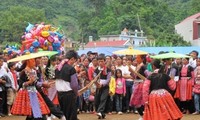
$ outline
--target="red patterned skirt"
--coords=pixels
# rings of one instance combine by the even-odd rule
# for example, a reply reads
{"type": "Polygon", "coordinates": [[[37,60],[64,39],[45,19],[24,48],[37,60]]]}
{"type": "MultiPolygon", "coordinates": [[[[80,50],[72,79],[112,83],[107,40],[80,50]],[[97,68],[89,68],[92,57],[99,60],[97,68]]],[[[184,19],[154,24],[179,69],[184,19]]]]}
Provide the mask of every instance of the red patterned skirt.
{"type": "Polygon", "coordinates": [[[139,106],[144,105],[143,98],[143,82],[139,83],[135,83],[134,86],[134,90],[131,96],[130,102],[130,106],[141,107],[139,106]]]}
{"type": "Polygon", "coordinates": [[[182,113],[181,112],[175,103],[173,99],[173,98],[169,92],[163,89],[159,89],[161,90],[155,90],[150,93],[149,97],[149,101],[148,105],[145,105],[144,117],[142,118],[145,120],[177,120],[183,117],[182,113]]]}
{"type": "Polygon", "coordinates": [[[192,80],[188,80],[187,78],[182,78],[182,79],[178,81],[176,91],[174,97],[175,98],[177,98],[181,101],[187,101],[192,99],[192,80]]]}
{"type": "MultiPolygon", "coordinates": [[[[30,99],[29,95],[28,90],[24,89],[20,89],[17,94],[16,99],[11,109],[11,113],[15,115],[31,116],[32,116],[32,109],[33,107],[31,106],[30,99]]],[[[40,109],[42,114],[45,115],[50,113],[50,111],[48,107],[42,97],[39,93],[39,92],[36,91],[37,97],[37,98],[39,102],[40,109]]]]}

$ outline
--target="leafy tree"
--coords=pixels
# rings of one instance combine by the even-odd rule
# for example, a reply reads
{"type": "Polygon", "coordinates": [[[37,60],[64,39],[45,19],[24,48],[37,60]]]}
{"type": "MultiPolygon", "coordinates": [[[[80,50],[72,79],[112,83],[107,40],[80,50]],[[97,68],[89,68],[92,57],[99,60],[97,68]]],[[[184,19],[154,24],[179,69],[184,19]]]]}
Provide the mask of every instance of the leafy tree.
{"type": "Polygon", "coordinates": [[[35,23],[39,23],[45,21],[47,21],[45,17],[44,11],[43,10],[39,10],[31,8],[20,6],[12,6],[8,9],[10,10],[0,11],[0,27],[1,37],[0,41],[2,42],[5,41],[13,41],[20,42],[21,36],[23,35],[25,28],[28,24],[27,24],[28,22],[35,23]]]}

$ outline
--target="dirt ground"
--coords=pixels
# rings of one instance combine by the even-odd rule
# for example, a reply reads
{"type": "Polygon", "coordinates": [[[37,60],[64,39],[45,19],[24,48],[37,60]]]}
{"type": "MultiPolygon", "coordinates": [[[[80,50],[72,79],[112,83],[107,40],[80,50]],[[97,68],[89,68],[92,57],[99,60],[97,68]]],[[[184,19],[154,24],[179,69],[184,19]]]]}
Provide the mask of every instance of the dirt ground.
{"type": "MultiPolygon", "coordinates": [[[[105,120],[138,120],[139,116],[140,115],[134,114],[133,114],[129,113],[131,114],[116,115],[118,114],[107,115],[105,120]]],[[[79,114],[78,116],[80,120],[98,120],[96,115],[92,114],[88,114],[84,113],[85,114],[79,114]]],[[[0,120],[25,120],[25,117],[21,116],[8,116],[0,118],[0,120]]],[[[200,120],[200,115],[184,115],[184,117],[180,120],[200,120]]],[[[57,119],[51,119],[54,120],[59,120],[57,119]]]]}

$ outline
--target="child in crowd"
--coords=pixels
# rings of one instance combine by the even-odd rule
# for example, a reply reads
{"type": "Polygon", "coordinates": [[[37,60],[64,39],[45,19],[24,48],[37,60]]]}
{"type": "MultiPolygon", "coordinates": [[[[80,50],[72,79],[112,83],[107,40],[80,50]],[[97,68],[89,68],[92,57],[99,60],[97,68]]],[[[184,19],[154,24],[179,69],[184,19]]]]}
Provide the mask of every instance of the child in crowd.
{"type": "Polygon", "coordinates": [[[194,75],[195,79],[193,91],[194,95],[194,99],[195,111],[193,114],[195,115],[199,114],[200,110],[199,104],[200,96],[200,58],[198,58],[197,61],[197,66],[194,72],[194,75]]]}
{"type": "Polygon", "coordinates": [[[115,91],[116,105],[116,110],[120,116],[122,113],[122,100],[124,95],[125,97],[126,93],[126,87],[125,80],[122,76],[122,71],[119,69],[116,70],[116,76],[115,74],[116,78],[116,87],[115,91]]]}
{"type": "Polygon", "coordinates": [[[91,113],[95,113],[95,99],[94,101],[95,97],[94,99],[95,95],[96,87],[94,84],[90,90],[89,100],[88,98],[89,102],[89,104],[88,105],[90,114],[91,113]]]}
{"type": "Polygon", "coordinates": [[[15,70],[16,67],[14,66],[16,66],[15,63],[11,62],[9,63],[8,64],[9,71],[8,74],[9,75],[11,82],[11,87],[7,89],[7,102],[8,112],[8,116],[11,116],[11,112],[9,111],[11,111],[11,107],[15,99],[18,88],[17,75],[16,71],[15,70]]]}
{"type": "Polygon", "coordinates": [[[84,105],[84,109],[86,113],[89,113],[90,109],[89,111],[89,99],[90,93],[90,89],[86,90],[83,94],[83,101],[85,104],[84,105]]]}
{"type": "Polygon", "coordinates": [[[113,106],[115,92],[116,86],[115,76],[115,72],[116,68],[115,65],[112,65],[111,68],[111,77],[109,85],[109,89],[110,101],[109,113],[107,114],[112,114],[113,106]]]}

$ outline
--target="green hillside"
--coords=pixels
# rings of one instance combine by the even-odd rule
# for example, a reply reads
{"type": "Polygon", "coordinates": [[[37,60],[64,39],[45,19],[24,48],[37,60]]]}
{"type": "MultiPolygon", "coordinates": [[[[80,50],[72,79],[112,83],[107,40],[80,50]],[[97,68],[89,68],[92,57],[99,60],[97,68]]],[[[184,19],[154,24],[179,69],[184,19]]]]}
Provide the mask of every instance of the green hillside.
{"type": "Polygon", "coordinates": [[[98,40],[99,35],[114,34],[119,34],[125,27],[133,31],[136,29],[139,29],[138,16],[140,20],[141,28],[145,33],[149,40],[155,40],[155,46],[180,46],[191,45],[188,43],[184,42],[180,36],[174,34],[174,25],[178,23],[187,17],[200,11],[200,3],[196,0],[1,0],[0,5],[0,42],[2,43],[6,41],[13,42],[20,42],[22,36],[25,28],[29,22],[34,24],[43,22],[57,26],[61,26],[66,36],[80,42],[82,41],[87,42],[89,36],[93,36],[94,40],[98,40]]]}

